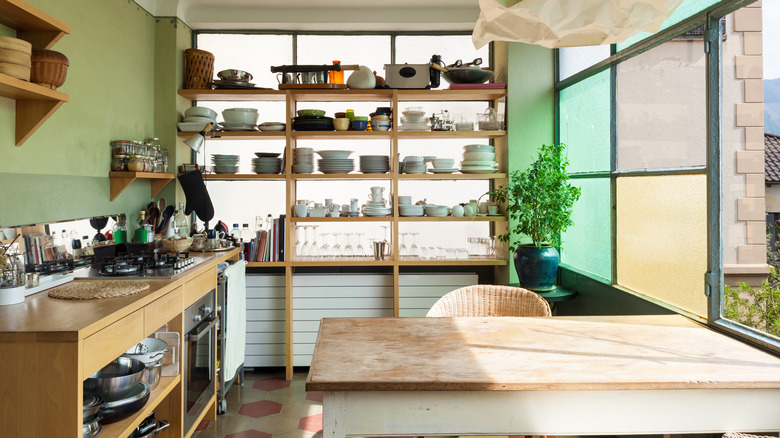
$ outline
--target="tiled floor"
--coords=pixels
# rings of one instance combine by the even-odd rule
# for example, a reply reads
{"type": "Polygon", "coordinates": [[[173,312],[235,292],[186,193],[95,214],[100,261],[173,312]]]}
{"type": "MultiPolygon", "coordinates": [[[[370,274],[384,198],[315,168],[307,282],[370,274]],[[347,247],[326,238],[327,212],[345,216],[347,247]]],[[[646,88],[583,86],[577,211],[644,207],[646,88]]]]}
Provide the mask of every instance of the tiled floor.
{"type": "Polygon", "coordinates": [[[285,381],[284,370],[267,369],[256,372],[246,372],[244,385],[234,384],[227,393],[227,412],[223,415],[219,415],[216,421],[200,423],[195,438],[320,438],[322,434],[322,394],[305,392],[306,372],[295,372],[292,381],[285,381]]]}

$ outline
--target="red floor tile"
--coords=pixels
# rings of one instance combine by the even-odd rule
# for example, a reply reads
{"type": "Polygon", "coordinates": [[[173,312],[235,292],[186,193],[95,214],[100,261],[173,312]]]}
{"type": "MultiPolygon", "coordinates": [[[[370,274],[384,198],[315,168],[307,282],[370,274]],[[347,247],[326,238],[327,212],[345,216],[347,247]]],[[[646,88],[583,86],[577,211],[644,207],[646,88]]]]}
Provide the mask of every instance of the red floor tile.
{"type": "Polygon", "coordinates": [[[282,404],[267,400],[260,401],[244,404],[241,407],[238,411],[238,414],[257,418],[280,413],[283,406],[282,404]]]}
{"type": "Polygon", "coordinates": [[[299,420],[298,429],[305,430],[310,432],[317,433],[322,431],[322,414],[318,414],[310,416],[304,417],[299,420]]]}
{"type": "Polygon", "coordinates": [[[270,391],[281,389],[289,387],[291,382],[283,379],[273,378],[268,378],[266,379],[258,380],[253,383],[252,387],[255,389],[270,391]]]}
{"type": "Polygon", "coordinates": [[[273,435],[255,430],[247,430],[243,431],[226,435],[225,434],[225,438],[271,438],[273,435]]]}
{"type": "Polygon", "coordinates": [[[323,399],[323,393],[320,391],[311,391],[306,393],[305,399],[308,400],[312,401],[319,402],[321,403],[323,399]]]}
{"type": "Polygon", "coordinates": [[[195,431],[199,431],[204,430],[210,425],[211,421],[204,420],[200,422],[196,428],[195,431]]]}

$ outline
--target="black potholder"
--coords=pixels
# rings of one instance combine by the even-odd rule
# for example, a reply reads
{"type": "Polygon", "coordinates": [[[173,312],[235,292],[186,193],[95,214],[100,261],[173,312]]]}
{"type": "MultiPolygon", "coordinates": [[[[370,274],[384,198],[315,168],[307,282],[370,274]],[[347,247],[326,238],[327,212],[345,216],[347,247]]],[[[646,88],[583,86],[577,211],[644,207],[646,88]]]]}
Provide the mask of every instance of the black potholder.
{"type": "Polygon", "coordinates": [[[201,174],[200,170],[194,170],[178,177],[181,186],[186,198],[185,214],[189,215],[194,211],[199,219],[204,222],[210,221],[214,216],[214,208],[201,174]]]}

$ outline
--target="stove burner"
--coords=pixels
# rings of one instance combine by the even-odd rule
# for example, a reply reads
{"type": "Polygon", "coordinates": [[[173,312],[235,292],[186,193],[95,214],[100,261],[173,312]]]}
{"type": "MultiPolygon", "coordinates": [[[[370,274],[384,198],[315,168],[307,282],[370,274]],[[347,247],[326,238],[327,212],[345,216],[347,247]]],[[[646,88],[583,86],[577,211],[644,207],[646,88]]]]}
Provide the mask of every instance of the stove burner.
{"type": "Polygon", "coordinates": [[[107,257],[99,267],[99,274],[102,276],[127,276],[143,274],[150,276],[155,276],[163,273],[166,271],[176,271],[194,264],[194,260],[189,258],[189,252],[182,252],[173,254],[155,253],[131,256],[132,255],[126,255],[115,257],[107,257]]]}

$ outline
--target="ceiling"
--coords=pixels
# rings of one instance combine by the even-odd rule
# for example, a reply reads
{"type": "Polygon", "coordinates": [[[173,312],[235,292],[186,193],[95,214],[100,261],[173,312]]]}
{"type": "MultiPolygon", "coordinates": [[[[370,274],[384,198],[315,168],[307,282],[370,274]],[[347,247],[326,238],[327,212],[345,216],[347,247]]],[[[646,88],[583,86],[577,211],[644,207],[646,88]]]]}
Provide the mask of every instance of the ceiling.
{"type": "Polygon", "coordinates": [[[393,0],[382,2],[375,1],[333,0],[134,0],[154,16],[177,16],[193,29],[292,30],[329,31],[423,31],[455,30],[472,31],[479,14],[479,0],[393,0]]]}

